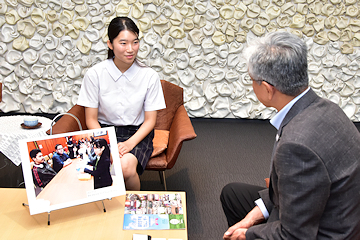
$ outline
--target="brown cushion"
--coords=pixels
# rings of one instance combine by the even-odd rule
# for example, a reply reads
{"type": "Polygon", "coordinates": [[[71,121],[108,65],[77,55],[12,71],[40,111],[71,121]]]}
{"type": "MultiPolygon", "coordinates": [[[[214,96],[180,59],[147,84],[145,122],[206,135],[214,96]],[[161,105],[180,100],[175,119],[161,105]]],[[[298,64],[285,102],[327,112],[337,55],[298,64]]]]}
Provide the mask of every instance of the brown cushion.
{"type": "MultiPolygon", "coordinates": [[[[71,132],[80,130],[77,122],[72,116],[68,115],[64,115],[53,125],[52,130],[52,134],[57,134],[71,132]]],[[[87,130],[85,119],[85,109],[83,106],[75,105],[67,112],[76,116],[79,120],[81,124],[82,128],[82,130],[87,130]]],[[[50,134],[50,129],[45,133],[50,134]]]]}
{"type": "Polygon", "coordinates": [[[156,156],[164,152],[168,145],[169,133],[169,131],[165,130],[154,130],[154,134],[153,145],[154,149],[151,156],[152,157],[156,156]]]}
{"type": "Polygon", "coordinates": [[[157,118],[156,122],[155,129],[166,130],[170,130],[170,128],[174,115],[177,110],[183,103],[183,89],[180,87],[164,80],[161,80],[161,82],[165,99],[166,107],[166,109],[159,110],[157,114],[157,118]]]}

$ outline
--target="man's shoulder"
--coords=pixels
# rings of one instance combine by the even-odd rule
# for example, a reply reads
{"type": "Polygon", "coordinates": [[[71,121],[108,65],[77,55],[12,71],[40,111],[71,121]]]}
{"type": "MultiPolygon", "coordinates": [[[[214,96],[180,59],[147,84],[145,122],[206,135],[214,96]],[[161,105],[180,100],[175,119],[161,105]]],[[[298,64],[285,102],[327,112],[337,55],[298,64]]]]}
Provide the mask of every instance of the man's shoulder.
{"type": "Polygon", "coordinates": [[[52,157],[54,159],[55,158],[56,159],[60,158],[60,155],[59,154],[55,152],[52,157]]]}
{"type": "MultiPolygon", "coordinates": [[[[325,122],[329,124],[339,124],[342,122],[346,122],[350,123],[351,121],[347,116],[345,113],[338,105],[327,99],[319,97],[311,104],[307,107],[299,114],[299,118],[303,118],[305,122],[325,122]]],[[[320,127],[322,126],[317,126],[320,127]]]]}
{"type": "Polygon", "coordinates": [[[323,121],[329,123],[333,121],[340,121],[338,120],[350,122],[350,119],[346,115],[342,109],[336,104],[328,99],[319,96],[311,89],[295,103],[288,113],[291,119],[290,124],[308,124],[314,122],[321,122],[323,121]]]}
{"type": "Polygon", "coordinates": [[[353,123],[338,105],[324,98],[318,98],[306,107],[293,118],[283,129],[282,136],[286,136],[287,140],[295,142],[311,142],[318,141],[318,143],[322,142],[323,140],[330,141],[335,138],[345,139],[350,138],[358,139],[360,143],[360,134],[353,123]],[[325,134],[327,137],[324,139],[325,134]]]}
{"type": "Polygon", "coordinates": [[[46,170],[51,170],[49,169],[53,170],[50,165],[46,162],[42,163],[44,164],[46,170]]]}

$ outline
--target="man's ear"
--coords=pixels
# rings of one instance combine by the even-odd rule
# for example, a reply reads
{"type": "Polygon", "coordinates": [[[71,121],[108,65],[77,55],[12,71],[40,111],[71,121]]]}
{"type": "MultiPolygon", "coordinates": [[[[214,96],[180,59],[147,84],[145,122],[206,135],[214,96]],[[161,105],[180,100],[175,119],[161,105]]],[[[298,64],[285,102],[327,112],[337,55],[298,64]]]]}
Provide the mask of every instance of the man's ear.
{"type": "Polygon", "coordinates": [[[273,98],[276,91],[276,88],[270,84],[264,81],[262,81],[262,85],[263,83],[265,88],[266,88],[267,94],[267,99],[271,101],[273,98]]]}
{"type": "Polygon", "coordinates": [[[113,47],[111,42],[110,41],[109,39],[107,42],[108,47],[112,50],[113,50],[113,47]]]}

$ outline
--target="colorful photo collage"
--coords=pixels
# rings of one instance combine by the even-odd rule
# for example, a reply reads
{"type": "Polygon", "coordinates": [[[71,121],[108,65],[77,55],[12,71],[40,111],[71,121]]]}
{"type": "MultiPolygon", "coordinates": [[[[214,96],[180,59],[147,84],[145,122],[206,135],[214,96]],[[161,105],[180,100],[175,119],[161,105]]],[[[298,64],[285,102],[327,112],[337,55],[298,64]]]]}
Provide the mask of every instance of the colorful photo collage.
{"type": "Polygon", "coordinates": [[[185,225],[183,209],[181,196],[179,193],[163,194],[134,194],[128,193],[126,197],[124,215],[124,229],[185,229],[185,225]]]}

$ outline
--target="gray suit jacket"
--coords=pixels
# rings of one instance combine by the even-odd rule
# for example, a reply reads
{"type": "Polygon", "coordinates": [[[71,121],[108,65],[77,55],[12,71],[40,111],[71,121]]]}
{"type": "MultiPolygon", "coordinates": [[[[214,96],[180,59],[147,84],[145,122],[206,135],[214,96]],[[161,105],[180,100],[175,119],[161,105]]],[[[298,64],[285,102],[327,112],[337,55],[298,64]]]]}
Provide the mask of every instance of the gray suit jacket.
{"type": "Polygon", "coordinates": [[[357,129],[340,108],[335,104],[319,97],[311,90],[297,101],[285,117],[277,133],[279,138],[275,145],[272,160],[269,189],[259,192],[270,214],[268,222],[249,228],[246,234],[247,239],[324,239],[360,239],[360,135],[357,129]]]}

